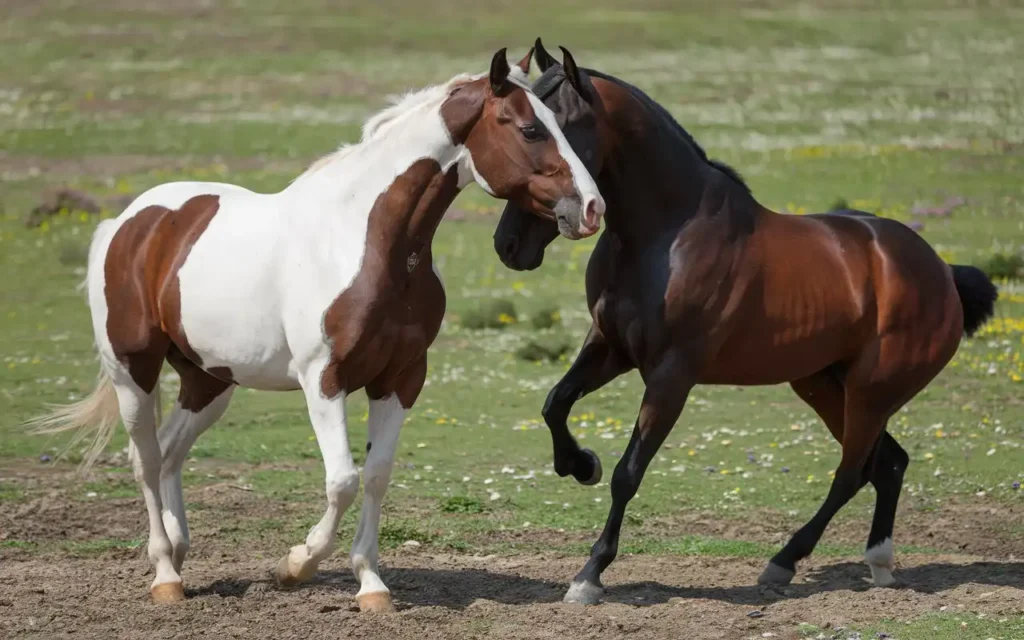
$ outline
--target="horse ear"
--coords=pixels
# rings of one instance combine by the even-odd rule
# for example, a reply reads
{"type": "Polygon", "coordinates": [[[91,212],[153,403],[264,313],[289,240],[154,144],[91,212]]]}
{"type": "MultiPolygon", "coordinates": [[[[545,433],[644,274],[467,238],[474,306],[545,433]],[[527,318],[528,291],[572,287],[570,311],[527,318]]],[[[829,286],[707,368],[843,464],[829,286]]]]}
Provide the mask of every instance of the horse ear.
{"type": "Polygon", "coordinates": [[[490,83],[492,91],[496,94],[500,93],[505,86],[510,70],[506,55],[507,48],[503,48],[496,52],[491,62],[489,76],[490,83]]]}
{"type": "Polygon", "coordinates": [[[563,54],[563,69],[567,79],[586,102],[591,102],[591,96],[589,90],[584,87],[578,67],[571,53],[565,47],[560,47],[563,54]]]}
{"type": "Polygon", "coordinates": [[[517,64],[520,70],[522,70],[525,75],[529,76],[530,68],[531,64],[534,53],[534,49],[532,46],[525,57],[520,60],[517,64]]]}
{"type": "Polygon", "coordinates": [[[541,72],[545,72],[549,68],[558,63],[548,52],[543,46],[540,36],[535,40],[534,50],[537,64],[541,72]]]}

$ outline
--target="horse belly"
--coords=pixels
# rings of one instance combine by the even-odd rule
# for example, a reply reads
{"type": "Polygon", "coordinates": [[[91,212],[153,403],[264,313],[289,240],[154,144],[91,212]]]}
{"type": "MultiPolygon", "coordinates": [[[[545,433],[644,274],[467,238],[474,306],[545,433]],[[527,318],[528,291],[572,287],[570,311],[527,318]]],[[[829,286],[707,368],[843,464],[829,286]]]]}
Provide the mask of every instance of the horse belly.
{"type": "Polygon", "coordinates": [[[811,375],[849,357],[851,346],[856,344],[857,326],[846,313],[805,312],[793,317],[782,308],[771,310],[760,319],[752,308],[732,318],[731,329],[710,355],[701,382],[710,384],[765,385],[785,383],[811,375]]]}
{"type": "Polygon", "coordinates": [[[812,375],[842,359],[842,355],[836,350],[830,341],[813,339],[791,344],[772,344],[771,338],[755,343],[727,344],[710,359],[699,381],[701,384],[770,385],[786,383],[812,375]]]}
{"type": "Polygon", "coordinates": [[[192,248],[179,273],[182,330],[189,346],[200,360],[203,369],[227,368],[231,379],[243,386],[261,389],[298,389],[298,379],[284,326],[280,286],[279,232],[272,214],[249,209],[244,216],[231,210],[232,202],[221,202],[225,208],[211,222],[207,230],[192,248]]]}

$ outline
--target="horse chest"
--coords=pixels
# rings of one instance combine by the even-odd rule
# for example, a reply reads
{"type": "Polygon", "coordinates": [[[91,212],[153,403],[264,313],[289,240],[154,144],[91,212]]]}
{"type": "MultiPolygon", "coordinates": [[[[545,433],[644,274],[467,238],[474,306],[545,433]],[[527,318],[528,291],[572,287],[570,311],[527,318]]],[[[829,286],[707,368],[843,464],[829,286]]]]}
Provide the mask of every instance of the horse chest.
{"type": "Polygon", "coordinates": [[[444,315],[446,300],[443,286],[437,273],[424,265],[413,265],[412,273],[400,282],[373,279],[369,282],[359,279],[336,299],[324,315],[324,335],[330,346],[330,357],[322,376],[322,390],[329,396],[340,391],[350,392],[373,384],[383,393],[388,393],[390,381],[396,379],[409,365],[422,359],[438,333],[444,315]]]}
{"type": "Polygon", "coordinates": [[[605,290],[599,297],[597,302],[592,309],[593,320],[608,342],[616,346],[623,352],[628,354],[635,365],[639,367],[645,360],[645,351],[647,343],[639,301],[629,294],[613,290],[605,290]]]}
{"type": "Polygon", "coordinates": [[[588,290],[594,322],[608,341],[617,346],[622,353],[628,354],[634,366],[640,369],[663,349],[668,335],[664,322],[664,303],[668,279],[667,258],[661,251],[653,250],[626,254],[621,244],[613,239],[594,253],[599,255],[598,267],[588,274],[588,290]]]}

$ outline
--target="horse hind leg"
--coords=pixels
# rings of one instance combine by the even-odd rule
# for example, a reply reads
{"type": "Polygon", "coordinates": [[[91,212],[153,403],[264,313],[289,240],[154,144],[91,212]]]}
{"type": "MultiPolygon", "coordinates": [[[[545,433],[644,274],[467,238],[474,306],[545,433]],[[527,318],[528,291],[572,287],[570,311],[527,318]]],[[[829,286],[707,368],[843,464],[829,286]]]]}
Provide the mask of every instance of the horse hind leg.
{"type": "Polygon", "coordinates": [[[136,352],[123,358],[127,365],[113,358],[105,358],[114,385],[123,422],[131,440],[133,451],[135,476],[141,487],[149,519],[148,556],[155,570],[155,577],[151,586],[151,597],[156,602],[171,602],[185,599],[181,578],[172,560],[173,546],[165,528],[163,518],[164,507],[160,489],[161,469],[163,460],[157,433],[157,419],[159,399],[159,375],[167,345],[167,339],[150,341],[145,351],[136,352]]]}
{"type": "Polygon", "coordinates": [[[865,560],[871,571],[874,584],[881,587],[892,586],[895,582],[892,572],[895,565],[892,537],[897,507],[905,471],[909,463],[909,457],[906,452],[888,432],[883,432],[873,462],[869,471],[869,479],[875,488],[877,496],[872,525],[868,538],[865,560]]]}
{"type": "MultiPolygon", "coordinates": [[[[904,472],[909,462],[908,456],[891,435],[883,431],[875,452],[863,470],[860,487],[870,480],[876,490],[876,504],[871,532],[868,538],[865,560],[871,570],[875,586],[890,586],[895,582],[892,573],[894,565],[892,535],[896,509],[904,472]]],[[[812,407],[838,441],[842,443],[844,433],[845,389],[839,375],[831,368],[807,378],[795,381],[791,385],[799,397],[812,407]]],[[[788,569],[770,563],[758,582],[772,584],[787,584],[795,574],[788,569]]]]}
{"type": "Polygon", "coordinates": [[[161,496],[164,504],[163,521],[173,549],[172,557],[175,570],[180,574],[184,560],[190,546],[188,526],[184,504],[181,477],[182,465],[196,439],[222,416],[230,401],[235,386],[211,375],[187,359],[173,347],[167,358],[178,373],[181,381],[177,400],[171,414],[157,432],[163,459],[161,474],[161,496]]]}
{"type": "Polygon", "coordinates": [[[811,554],[832,518],[849,500],[853,498],[866,481],[864,470],[883,429],[888,416],[866,407],[858,401],[853,401],[848,391],[844,423],[843,446],[842,458],[825,501],[810,521],[794,534],[787,544],[772,559],[759,580],[761,584],[787,583],[795,573],[796,563],[811,554]]]}
{"type": "MultiPolygon", "coordinates": [[[[844,431],[845,396],[846,392],[840,377],[832,367],[815,374],[792,382],[791,386],[798,396],[810,406],[824,423],[836,440],[842,443],[844,431]]],[[[788,584],[795,575],[795,566],[784,566],[771,561],[757,580],[759,584],[788,584]]]]}

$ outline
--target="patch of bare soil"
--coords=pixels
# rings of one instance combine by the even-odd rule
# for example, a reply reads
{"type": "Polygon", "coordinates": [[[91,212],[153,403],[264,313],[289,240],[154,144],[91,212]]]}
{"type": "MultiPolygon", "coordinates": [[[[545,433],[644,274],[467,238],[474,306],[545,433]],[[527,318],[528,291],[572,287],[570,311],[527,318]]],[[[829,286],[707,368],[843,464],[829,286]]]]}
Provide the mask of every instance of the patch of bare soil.
{"type": "MultiPolygon", "coordinates": [[[[163,638],[301,638],[320,637],[412,639],[526,638],[765,638],[796,638],[799,623],[833,627],[875,622],[883,618],[909,619],[946,609],[1003,616],[1024,614],[1024,563],[1011,560],[1005,544],[986,551],[956,552],[966,540],[975,548],[986,549],[988,529],[1020,523],[1020,511],[1003,507],[1000,518],[960,504],[935,513],[904,513],[897,538],[955,552],[942,555],[902,554],[897,557],[898,589],[873,589],[860,558],[813,557],[802,564],[795,583],[783,588],[756,586],[764,560],[737,558],[622,556],[605,572],[606,602],[587,608],[560,602],[566,586],[585,558],[560,552],[479,556],[441,553],[433,547],[403,548],[384,554],[382,576],[393,592],[399,611],[391,615],[359,614],[354,599],[358,586],[348,567],[346,549],[340,549],[309,584],[290,592],[277,589],[269,575],[279,556],[298,541],[292,532],[270,531],[253,537],[252,523],[270,517],[285,523],[311,516],[309,504],[261,497],[232,482],[226,468],[223,482],[187,490],[194,546],[184,570],[188,601],[177,605],[151,605],[147,590],[152,577],[144,549],[114,549],[90,558],[63,552],[0,548],[0,638],[150,638],[156,629],[163,638]],[[242,527],[250,533],[234,536],[242,527]]],[[[0,538],[45,542],[140,538],[146,534],[140,498],[83,501],[68,497],[68,475],[24,466],[4,472],[33,498],[21,503],[0,503],[0,538]]],[[[789,525],[757,519],[757,530],[695,514],[644,532],[662,536],[699,534],[766,540],[789,532],[789,525]]],[[[591,531],[567,534],[539,531],[515,535],[533,547],[592,538],[591,531]]],[[[834,537],[861,542],[868,523],[844,523],[834,537]]]]}
{"type": "Polygon", "coordinates": [[[245,547],[217,558],[196,559],[185,566],[188,601],[175,605],[152,605],[148,600],[148,569],[141,552],[120,552],[93,559],[35,558],[0,562],[0,630],[13,638],[150,638],[157,628],[163,638],[252,638],[331,637],[415,639],[430,638],[602,638],[627,636],[638,638],[749,638],[771,632],[782,638],[795,637],[800,622],[834,627],[888,618],[911,619],[945,607],[1002,616],[1021,613],[1024,600],[1024,563],[989,562],[965,556],[913,556],[902,558],[898,577],[905,586],[897,589],[870,588],[860,562],[808,561],[794,585],[781,589],[755,586],[762,562],[740,559],[624,557],[607,571],[605,604],[588,608],[560,603],[567,579],[580,566],[581,558],[539,555],[504,557],[452,556],[405,550],[385,557],[383,577],[392,590],[400,611],[391,615],[361,615],[353,604],[357,586],[340,553],[330,560],[310,584],[292,591],[280,591],[267,575],[277,557],[245,547]]]}

